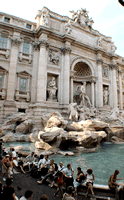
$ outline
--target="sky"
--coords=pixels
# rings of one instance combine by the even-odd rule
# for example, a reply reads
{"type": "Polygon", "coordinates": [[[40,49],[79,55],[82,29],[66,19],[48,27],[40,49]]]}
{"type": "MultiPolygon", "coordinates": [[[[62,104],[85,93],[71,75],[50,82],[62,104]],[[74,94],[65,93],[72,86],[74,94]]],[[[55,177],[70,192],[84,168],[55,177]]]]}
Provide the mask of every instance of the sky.
{"type": "Polygon", "coordinates": [[[118,0],[71,0],[73,1],[67,0],[44,0],[46,1],[38,0],[32,0],[34,1],[28,0],[5,0],[7,1],[2,1],[0,7],[0,11],[12,15],[31,21],[35,22],[35,18],[38,10],[42,10],[44,6],[51,10],[52,11],[58,13],[58,14],[67,16],[71,17],[71,13],[68,12],[72,10],[76,11],[81,9],[82,8],[86,8],[89,13],[89,17],[92,17],[94,21],[93,28],[97,30],[101,33],[107,36],[112,37],[112,41],[114,42],[117,49],[115,53],[123,57],[124,57],[124,7],[119,4],[118,0]]]}

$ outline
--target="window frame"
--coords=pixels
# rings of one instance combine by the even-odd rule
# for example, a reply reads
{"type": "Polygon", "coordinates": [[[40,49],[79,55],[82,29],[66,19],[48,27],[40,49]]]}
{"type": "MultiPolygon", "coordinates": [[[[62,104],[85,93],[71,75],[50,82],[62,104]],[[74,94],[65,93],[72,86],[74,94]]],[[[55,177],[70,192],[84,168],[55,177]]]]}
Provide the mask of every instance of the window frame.
{"type": "Polygon", "coordinates": [[[27,90],[27,78],[25,77],[20,77],[19,90],[19,91],[24,92],[28,91],[27,90]],[[23,81],[23,84],[21,84],[21,80],[25,81],[24,80],[26,81],[25,86],[25,90],[23,90],[24,87],[20,85],[22,85],[25,83],[23,81]],[[22,87],[22,88],[21,89],[21,87],[22,87]]]}
{"type": "Polygon", "coordinates": [[[26,28],[31,29],[31,27],[32,25],[27,23],[26,26],[26,28]]]}
{"type": "Polygon", "coordinates": [[[30,48],[30,43],[25,41],[24,40],[23,47],[23,54],[29,54],[30,48]],[[27,52],[27,50],[28,50],[28,51],[27,52]]]}
{"type": "Polygon", "coordinates": [[[5,16],[4,19],[5,22],[10,23],[10,18],[5,16]]]}
{"type": "Polygon", "coordinates": [[[8,40],[7,36],[3,36],[2,32],[1,34],[0,32],[0,48],[2,48],[6,49],[7,47],[7,40],[8,40]]]}

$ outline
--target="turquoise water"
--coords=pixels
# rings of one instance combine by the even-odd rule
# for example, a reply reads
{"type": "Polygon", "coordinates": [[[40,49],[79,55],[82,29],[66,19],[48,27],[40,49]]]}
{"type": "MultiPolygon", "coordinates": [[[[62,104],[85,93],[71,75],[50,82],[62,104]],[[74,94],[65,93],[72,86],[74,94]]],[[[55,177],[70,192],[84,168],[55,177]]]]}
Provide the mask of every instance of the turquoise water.
{"type": "MultiPolygon", "coordinates": [[[[124,144],[114,144],[105,142],[96,152],[88,153],[82,153],[78,152],[73,149],[71,150],[76,152],[74,156],[63,156],[59,154],[49,156],[51,157],[49,158],[54,158],[54,159],[57,164],[61,161],[63,162],[65,167],[69,163],[71,163],[73,168],[75,171],[75,177],[76,175],[76,169],[78,166],[82,167],[82,169],[85,173],[88,168],[92,168],[95,176],[95,183],[100,184],[107,185],[109,177],[113,173],[115,169],[117,169],[121,172],[120,173],[118,176],[118,178],[123,178],[122,182],[123,181],[124,183],[124,144]]],[[[6,143],[5,146],[14,146],[23,145],[25,150],[30,151],[28,150],[34,149],[34,143],[31,143],[19,142],[17,143],[6,143]]]]}

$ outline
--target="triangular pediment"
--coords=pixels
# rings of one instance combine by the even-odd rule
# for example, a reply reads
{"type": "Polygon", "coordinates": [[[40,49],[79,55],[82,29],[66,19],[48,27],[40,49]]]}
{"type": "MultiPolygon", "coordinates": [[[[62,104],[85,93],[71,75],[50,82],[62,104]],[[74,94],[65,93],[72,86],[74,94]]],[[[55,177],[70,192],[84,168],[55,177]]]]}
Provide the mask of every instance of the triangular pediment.
{"type": "Polygon", "coordinates": [[[0,71],[5,72],[9,72],[1,66],[0,67],[0,71]]]}
{"type": "Polygon", "coordinates": [[[28,71],[24,70],[24,71],[17,72],[17,74],[28,76],[32,76],[31,75],[28,71]]]}

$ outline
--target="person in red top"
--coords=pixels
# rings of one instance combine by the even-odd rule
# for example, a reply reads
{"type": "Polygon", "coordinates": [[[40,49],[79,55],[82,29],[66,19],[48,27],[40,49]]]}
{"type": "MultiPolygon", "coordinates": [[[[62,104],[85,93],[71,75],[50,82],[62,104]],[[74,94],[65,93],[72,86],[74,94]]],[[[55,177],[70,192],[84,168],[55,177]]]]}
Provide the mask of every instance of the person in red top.
{"type": "Polygon", "coordinates": [[[61,196],[62,197],[63,197],[63,193],[62,189],[63,183],[64,182],[63,179],[63,174],[64,173],[60,172],[57,180],[57,189],[55,193],[53,194],[57,197],[59,196],[57,195],[60,190],[61,196]]]}

